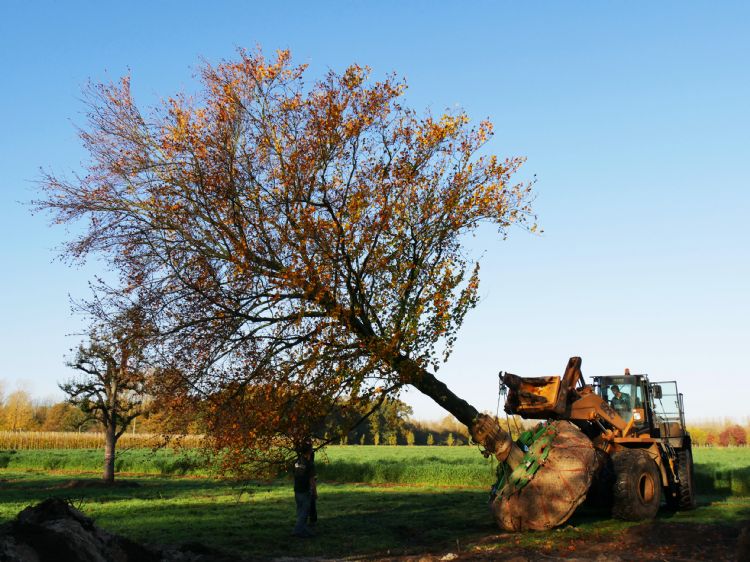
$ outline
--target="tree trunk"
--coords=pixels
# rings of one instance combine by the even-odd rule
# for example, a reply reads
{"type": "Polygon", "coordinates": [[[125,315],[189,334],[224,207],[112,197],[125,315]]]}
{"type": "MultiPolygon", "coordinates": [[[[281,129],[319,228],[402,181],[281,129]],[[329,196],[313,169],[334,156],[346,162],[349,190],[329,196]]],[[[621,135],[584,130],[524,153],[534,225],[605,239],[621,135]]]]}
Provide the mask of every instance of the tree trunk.
{"type": "Polygon", "coordinates": [[[113,484],[115,476],[115,458],[116,436],[116,429],[113,423],[105,428],[105,451],[103,480],[107,484],[113,484]]]}
{"type": "Polygon", "coordinates": [[[473,440],[481,445],[500,462],[505,462],[513,469],[521,462],[524,453],[513,441],[510,434],[502,429],[495,418],[478,412],[473,406],[453,393],[449,388],[432,374],[417,365],[409,359],[403,358],[398,363],[399,372],[405,375],[409,383],[423,393],[431,398],[444,409],[453,415],[468,428],[473,440]]]}

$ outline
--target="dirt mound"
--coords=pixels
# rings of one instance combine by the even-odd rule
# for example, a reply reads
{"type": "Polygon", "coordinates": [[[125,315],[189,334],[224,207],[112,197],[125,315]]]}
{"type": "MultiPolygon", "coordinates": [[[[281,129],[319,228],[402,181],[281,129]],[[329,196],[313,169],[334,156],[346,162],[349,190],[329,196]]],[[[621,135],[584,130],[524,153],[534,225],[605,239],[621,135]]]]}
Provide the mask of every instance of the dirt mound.
{"type": "Polygon", "coordinates": [[[192,546],[173,549],[163,549],[141,545],[126,538],[107,532],[93,524],[93,520],[60,499],[48,499],[19,513],[15,520],[0,526],[0,562],[62,562],[69,561],[92,562],[205,562],[210,560],[225,561],[234,559],[201,546],[192,546]]]}

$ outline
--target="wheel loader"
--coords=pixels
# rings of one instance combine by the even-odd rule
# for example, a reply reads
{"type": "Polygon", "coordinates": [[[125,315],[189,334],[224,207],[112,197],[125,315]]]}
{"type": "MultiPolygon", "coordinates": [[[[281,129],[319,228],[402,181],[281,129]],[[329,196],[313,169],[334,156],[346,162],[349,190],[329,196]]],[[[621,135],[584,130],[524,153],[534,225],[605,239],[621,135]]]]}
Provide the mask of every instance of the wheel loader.
{"type": "MultiPolygon", "coordinates": [[[[662,497],[671,509],[692,509],[695,505],[692,451],[690,435],[686,430],[682,397],[675,382],[651,382],[646,374],[631,375],[627,368],[623,376],[596,376],[587,385],[581,372],[581,357],[571,357],[562,377],[522,377],[505,372],[499,374],[506,395],[505,412],[524,418],[546,420],[533,431],[524,433],[517,443],[527,454],[526,462],[512,471],[503,465],[499,465],[497,490],[512,490],[497,502],[496,517],[501,526],[512,529],[547,528],[547,524],[529,523],[521,519],[531,517],[529,504],[514,510],[514,514],[500,514],[502,509],[523,486],[537,478],[535,473],[545,462],[551,449],[563,449],[580,433],[571,427],[570,437],[564,437],[557,428],[573,424],[591,441],[594,453],[590,468],[581,462],[576,470],[591,471],[578,480],[591,482],[587,496],[591,502],[611,506],[613,516],[627,520],[653,519],[659,509],[662,497]]],[[[539,473],[566,474],[565,466],[539,473]]],[[[579,438],[578,451],[586,451],[588,443],[581,444],[579,438]]],[[[546,492],[526,495],[543,498],[546,492]]],[[[554,485],[547,484],[545,489],[554,491],[554,485]]]]}

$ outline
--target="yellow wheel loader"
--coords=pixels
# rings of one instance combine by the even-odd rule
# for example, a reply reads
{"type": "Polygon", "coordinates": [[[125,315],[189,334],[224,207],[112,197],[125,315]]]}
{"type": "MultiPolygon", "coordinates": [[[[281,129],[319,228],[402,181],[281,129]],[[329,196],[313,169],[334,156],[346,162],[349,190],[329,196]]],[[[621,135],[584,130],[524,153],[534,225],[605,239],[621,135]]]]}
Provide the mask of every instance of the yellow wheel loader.
{"type": "MultiPolygon", "coordinates": [[[[631,375],[626,368],[625,375],[593,377],[592,384],[586,384],[581,372],[581,358],[572,356],[562,377],[521,377],[510,373],[500,372],[501,383],[507,393],[505,412],[527,419],[549,420],[521,438],[518,444],[528,455],[531,466],[544,463],[545,438],[557,448],[565,447],[565,440],[550,434],[553,428],[562,423],[552,420],[563,420],[574,424],[593,444],[595,460],[591,469],[591,485],[588,495],[593,502],[610,504],[613,516],[627,520],[653,519],[659,509],[662,497],[671,509],[691,509],[695,507],[693,464],[690,435],[686,430],[682,397],[675,382],[650,382],[646,374],[631,375]]],[[[518,478],[501,467],[498,473],[498,489],[519,489],[518,478]]],[[[536,476],[527,469],[529,481],[536,476]]]]}

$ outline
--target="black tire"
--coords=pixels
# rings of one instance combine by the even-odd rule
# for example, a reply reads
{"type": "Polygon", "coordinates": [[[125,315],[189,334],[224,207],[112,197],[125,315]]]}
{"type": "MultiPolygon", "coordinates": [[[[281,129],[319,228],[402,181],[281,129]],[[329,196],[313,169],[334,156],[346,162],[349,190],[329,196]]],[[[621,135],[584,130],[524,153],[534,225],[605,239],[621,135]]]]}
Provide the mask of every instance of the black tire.
{"type": "Polygon", "coordinates": [[[676,510],[691,510],[696,507],[694,481],[694,471],[691,447],[688,444],[688,447],[677,451],[677,456],[675,460],[675,466],[677,473],[677,480],[672,485],[672,493],[667,502],[670,508],[676,510]]]}
{"type": "Polygon", "coordinates": [[[615,476],[612,513],[614,517],[625,520],[634,521],[653,519],[658,511],[660,505],[662,484],[658,467],[647,451],[636,449],[626,449],[613,455],[612,459],[615,476]]]}

